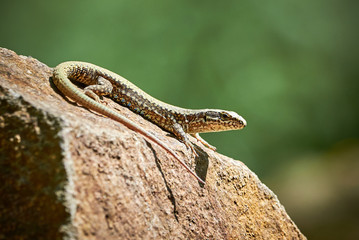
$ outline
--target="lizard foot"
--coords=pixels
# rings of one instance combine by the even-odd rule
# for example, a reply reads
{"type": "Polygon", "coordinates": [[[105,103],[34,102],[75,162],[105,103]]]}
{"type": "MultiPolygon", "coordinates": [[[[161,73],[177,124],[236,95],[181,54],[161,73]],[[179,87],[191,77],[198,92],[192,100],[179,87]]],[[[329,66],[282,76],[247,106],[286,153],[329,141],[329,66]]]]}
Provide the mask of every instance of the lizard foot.
{"type": "Polygon", "coordinates": [[[201,137],[200,137],[199,133],[195,133],[197,134],[190,134],[194,137],[205,146],[214,151],[216,151],[216,147],[215,147],[211,145],[201,137]]]}

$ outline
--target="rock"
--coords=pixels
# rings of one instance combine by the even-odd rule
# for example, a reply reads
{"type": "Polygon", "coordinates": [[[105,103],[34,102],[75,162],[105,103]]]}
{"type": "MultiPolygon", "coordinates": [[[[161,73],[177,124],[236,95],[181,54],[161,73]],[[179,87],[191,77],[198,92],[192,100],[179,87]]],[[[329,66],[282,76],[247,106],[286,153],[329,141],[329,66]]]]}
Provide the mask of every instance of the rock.
{"type": "Polygon", "coordinates": [[[203,187],[180,165],[160,147],[119,123],[92,112],[64,98],[51,81],[52,69],[32,57],[19,56],[12,51],[0,47],[0,179],[2,183],[0,190],[1,197],[0,208],[0,239],[205,239],[306,239],[287,214],[277,198],[243,163],[209,150],[192,138],[191,139],[199,148],[199,158],[195,159],[188,149],[171,135],[139,116],[107,99],[104,101],[111,107],[115,107],[121,114],[134,121],[156,136],[177,153],[206,183],[203,187]]]}

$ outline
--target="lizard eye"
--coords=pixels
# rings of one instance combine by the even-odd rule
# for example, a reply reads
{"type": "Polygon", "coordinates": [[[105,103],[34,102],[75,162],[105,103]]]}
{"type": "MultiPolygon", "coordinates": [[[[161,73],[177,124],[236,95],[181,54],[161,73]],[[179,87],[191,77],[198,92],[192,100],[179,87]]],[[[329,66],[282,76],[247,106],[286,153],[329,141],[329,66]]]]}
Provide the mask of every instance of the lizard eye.
{"type": "Polygon", "coordinates": [[[228,120],[231,116],[226,112],[221,112],[220,115],[221,119],[224,120],[228,120]]]}
{"type": "Polygon", "coordinates": [[[213,111],[209,111],[205,114],[205,118],[204,118],[206,122],[209,121],[218,121],[219,118],[220,120],[220,117],[218,113],[213,111]]]}

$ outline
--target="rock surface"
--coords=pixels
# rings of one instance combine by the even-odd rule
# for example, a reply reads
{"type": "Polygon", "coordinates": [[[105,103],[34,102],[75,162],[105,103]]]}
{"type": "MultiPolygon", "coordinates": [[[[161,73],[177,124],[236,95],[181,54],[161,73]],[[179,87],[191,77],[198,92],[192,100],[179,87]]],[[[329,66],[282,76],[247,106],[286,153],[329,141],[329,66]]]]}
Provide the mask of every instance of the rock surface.
{"type": "Polygon", "coordinates": [[[52,69],[34,58],[21,56],[7,49],[0,48],[0,179],[2,183],[0,190],[1,197],[0,208],[0,239],[306,239],[289,217],[275,195],[242,163],[205,148],[193,138],[192,142],[200,148],[199,157],[195,159],[183,144],[161,129],[125,108],[119,106],[105,98],[106,103],[156,136],[177,153],[206,183],[203,187],[181,166],[160,147],[115,121],[101,116],[73,103],[62,96],[51,81],[52,69]]]}

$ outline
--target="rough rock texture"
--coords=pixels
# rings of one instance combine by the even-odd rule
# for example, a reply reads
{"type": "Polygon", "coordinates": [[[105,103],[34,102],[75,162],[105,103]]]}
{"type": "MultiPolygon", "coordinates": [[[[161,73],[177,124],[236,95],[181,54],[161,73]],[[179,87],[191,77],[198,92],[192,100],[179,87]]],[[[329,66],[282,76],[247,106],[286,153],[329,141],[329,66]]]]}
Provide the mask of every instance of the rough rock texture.
{"type": "Polygon", "coordinates": [[[207,149],[193,139],[194,143],[201,148],[199,158],[195,159],[183,144],[161,129],[126,109],[106,100],[110,107],[116,107],[123,115],[136,122],[166,143],[207,182],[203,187],[162,149],[135,132],[112,120],[89,111],[64,98],[52,83],[50,78],[52,69],[37,60],[30,57],[19,56],[9,50],[0,48],[0,179],[2,183],[0,187],[0,239],[60,239],[64,238],[77,239],[306,239],[289,217],[275,195],[242,163],[207,149]]]}

